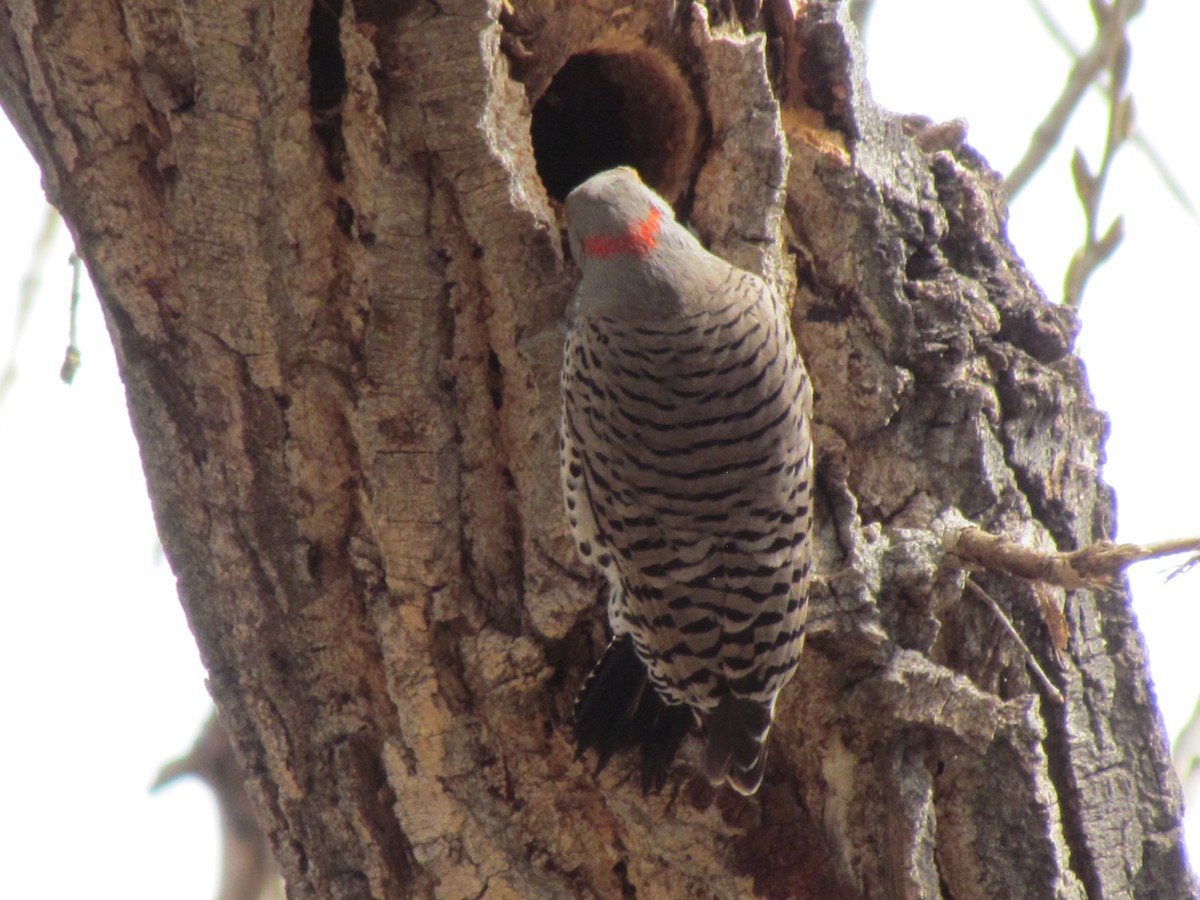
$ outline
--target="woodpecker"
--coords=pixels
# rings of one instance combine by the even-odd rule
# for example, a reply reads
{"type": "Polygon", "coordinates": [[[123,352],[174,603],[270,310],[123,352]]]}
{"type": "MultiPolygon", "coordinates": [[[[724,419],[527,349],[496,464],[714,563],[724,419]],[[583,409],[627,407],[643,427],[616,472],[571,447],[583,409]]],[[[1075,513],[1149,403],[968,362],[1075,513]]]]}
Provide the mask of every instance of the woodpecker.
{"type": "Polygon", "coordinates": [[[561,476],[567,516],[581,559],[604,573],[611,587],[607,612],[614,639],[588,679],[575,706],[578,753],[595,746],[602,767],[618,748],[641,744],[643,789],[661,789],[670,763],[694,720],[706,730],[705,773],[715,786],[726,782],[743,795],[755,793],[763,778],[767,738],[778,693],[793,675],[803,648],[810,567],[811,386],[791,331],[788,311],[764,280],[711,254],[677,221],[670,205],[642,182],[634,170],[623,166],[594,175],[571,192],[565,202],[571,252],[583,275],[572,302],[562,371],[561,476]]]}

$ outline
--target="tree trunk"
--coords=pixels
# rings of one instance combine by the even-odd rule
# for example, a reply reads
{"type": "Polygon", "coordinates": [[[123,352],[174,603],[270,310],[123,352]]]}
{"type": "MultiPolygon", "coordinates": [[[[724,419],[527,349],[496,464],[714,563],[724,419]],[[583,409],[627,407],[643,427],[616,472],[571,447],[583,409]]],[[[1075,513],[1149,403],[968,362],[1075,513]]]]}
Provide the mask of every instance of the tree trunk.
{"type": "Polygon", "coordinates": [[[222,718],[248,775],[248,788],[294,897],[1118,897],[1194,896],[1182,845],[1180,798],[1125,590],[1062,592],[984,573],[972,576],[1004,607],[1066,696],[1060,707],[1029,676],[1022,655],[943,549],[942,532],[963,519],[1031,545],[1070,550],[1111,534],[1114,501],[1098,477],[1106,421],[1091,405],[1068,312],[1047,303],[1006,241],[999,179],[952,129],[896,120],[870,103],[854,31],[836,3],[680,3],[319,0],[307,3],[3,0],[0,21],[0,98],[43,167],[49,196],[69,221],[105,304],[161,532],[222,718]],[[606,641],[601,584],[577,563],[561,509],[555,447],[563,312],[574,283],[557,201],[586,175],[632,162],[722,256],[763,273],[795,299],[794,327],[816,389],[818,580],[802,669],[781,698],[764,787],[751,799],[707,786],[690,739],[661,795],[641,795],[634,759],[619,757],[600,774],[574,756],[569,724],[573,695],[606,641]],[[1058,658],[1037,604],[1064,608],[1070,637],[1058,658]]]}

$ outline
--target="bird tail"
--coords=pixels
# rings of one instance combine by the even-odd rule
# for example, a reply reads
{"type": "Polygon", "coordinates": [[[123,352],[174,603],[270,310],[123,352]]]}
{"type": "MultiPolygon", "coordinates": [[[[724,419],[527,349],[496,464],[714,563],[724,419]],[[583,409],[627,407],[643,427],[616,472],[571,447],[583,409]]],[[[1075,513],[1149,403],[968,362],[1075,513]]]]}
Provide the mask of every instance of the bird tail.
{"type": "Polygon", "coordinates": [[[613,639],[582,687],[574,711],[577,758],[581,758],[587,749],[594,747],[598,754],[597,772],[602,771],[616,750],[640,745],[642,753],[641,781],[644,792],[661,790],[666,780],[667,771],[692,723],[693,716],[688,706],[667,703],[649,682],[646,667],[637,656],[632,640],[627,634],[613,639]]]}
{"type": "Polygon", "coordinates": [[[719,785],[726,780],[740,794],[751,795],[757,791],[763,779],[766,755],[765,741],[771,725],[774,702],[766,704],[748,698],[725,695],[708,718],[708,739],[705,763],[706,775],[712,784],[719,785]]]}

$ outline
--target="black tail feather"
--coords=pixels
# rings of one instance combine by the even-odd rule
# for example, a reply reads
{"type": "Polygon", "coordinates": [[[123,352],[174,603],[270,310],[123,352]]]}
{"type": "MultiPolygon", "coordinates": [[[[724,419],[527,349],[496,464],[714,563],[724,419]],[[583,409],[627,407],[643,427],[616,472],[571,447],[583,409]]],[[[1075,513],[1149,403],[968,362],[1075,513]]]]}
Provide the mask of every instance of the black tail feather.
{"type": "Polygon", "coordinates": [[[751,699],[725,695],[708,719],[708,739],[706,757],[706,775],[715,786],[727,781],[737,792],[747,795],[755,793],[762,782],[766,755],[765,741],[772,721],[772,706],[751,699]]]}
{"type": "Polygon", "coordinates": [[[617,750],[640,745],[642,753],[641,779],[644,792],[661,790],[665,783],[668,769],[694,719],[688,706],[668,704],[649,682],[645,666],[637,656],[630,637],[626,635],[614,639],[586,681],[576,702],[574,715],[578,759],[590,748],[596,748],[598,756],[597,772],[602,770],[617,750]]]}
{"type": "Polygon", "coordinates": [[[649,686],[645,670],[633,651],[632,642],[627,638],[613,640],[587,678],[576,700],[574,715],[577,746],[576,759],[581,758],[587,749],[594,747],[599,755],[598,771],[602,770],[615,751],[635,744],[632,728],[645,691],[649,686]]]}
{"type": "MultiPolygon", "coordinates": [[[[641,744],[641,784],[644,793],[661,791],[666,782],[667,772],[694,720],[694,714],[688,706],[680,704],[670,704],[664,701],[659,693],[647,682],[630,728],[632,742],[641,744]]],[[[633,653],[633,661],[644,674],[645,668],[633,653]]]]}

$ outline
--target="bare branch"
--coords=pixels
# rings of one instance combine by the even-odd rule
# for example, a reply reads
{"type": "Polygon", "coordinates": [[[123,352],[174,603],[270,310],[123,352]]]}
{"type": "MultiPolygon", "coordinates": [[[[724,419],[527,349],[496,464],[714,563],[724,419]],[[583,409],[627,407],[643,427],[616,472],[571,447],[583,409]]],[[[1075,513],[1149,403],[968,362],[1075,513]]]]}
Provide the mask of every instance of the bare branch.
{"type": "Polygon", "coordinates": [[[1040,551],[974,527],[968,527],[952,533],[948,546],[949,551],[968,564],[1034,581],[1056,585],[1069,590],[1107,585],[1133,563],[1188,552],[1200,551],[1200,537],[1170,540],[1147,545],[1119,544],[1103,541],[1069,553],[1040,551]]]}
{"type": "MultiPolygon", "coordinates": [[[[1025,155],[1005,179],[1005,188],[1010,199],[1014,199],[1058,144],[1064,130],[1087,88],[1096,82],[1097,76],[1111,65],[1116,48],[1125,43],[1124,29],[1128,19],[1140,9],[1140,4],[1132,0],[1120,0],[1112,14],[1106,16],[1097,31],[1095,41],[1086,53],[1077,54],[1072,51],[1075,61],[1063,91],[1034,133],[1025,155]]],[[[1035,0],[1034,8],[1057,41],[1070,49],[1064,34],[1035,0]]]]}
{"type": "MultiPolygon", "coordinates": [[[[1200,220],[1200,216],[1182,184],[1160,153],[1143,131],[1135,127],[1129,140],[1145,157],[1169,194],[1194,220],[1200,220]]],[[[1041,0],[1029,0],[1030,5],[1048,34],[1067,54],[1074,62],[1079,60],[1081,52],[1073,43],[1041,0]]],[[[1110,99],[1112,95],[1111,86],[1098,80],[1092,80],[1090,86],[1101,91],[1105,97],[1110,99]]],[[[1015,189],[1010,187],[1010,198],[1023,185],[1017,185],[1015,189]]],[[[1140,10],[1136,9],[1131,12],[1131,16],[1140,10]]]]}
{"type": "Polygon", "coordinates": [[[1169,581],[1180,575],[1184,574],[1191,570],[1200,564],[1200,551],[1190,557],[1182,563],[1175,567],[1175,569],[1169,573],[1166,580],[1169,581]]]}
{"type": "Polygon", "coordinates": [[[1050,37],[1074,59],[1078,59],[1080,52],[1074,45],[1061,27],[1041,0],[1029,0],[1030,5],[1050,37]]]}
{"type": "Polygon", "coordinates": [[[1139,562],[1187,552],[1200,552],[1200,537],[1168,540],[1147,545],[1125,544],[1113,544],[1109,542],[1101,542],[1069,554],[1074,568],[1089,583],[1110,581],[1130,565],[1139,562]]]}
{"type": "Polygon", "coordinates": [[[21,338],[27,326],[40,285],[48,256],[61,225],[61,218],[53,207],[46,205],[43,220],[34,240],[29,265],[19,287],[17,309],[9,353],[0,372],[0,403],[2,403],[8,391],[16,380],[17,370],[17,353],[21,338]]]}
{"type": "Polygon", "coordinates": [[[78,347],[78,313],[80,294],[80,286],[83,261],[74,251],[70,257],[69,262],[73,270],[73,282],[70,303],[69,326],[69,341],[60,371],[60,379],[67,384],[71,384],[81,365],[81,353],[78,347]]]}
{"type": "Polygon", "coordinates": [[[1130,46],[1125,31],[1128,19],[1133,13],[1139,0],[1117,0],[1112,8],[1094,1],[1093,6],[1098,26],[1097,47],[1104,47],[1109,77],[1109,118],[1103,153],[1098,171],[1085,190],[1077,190],[1084,208],[1086,232],[1084,244],[1074,255],[1065,278],[1064,305],[1075,310],[1079,307],[1086,282],[1094,271],[1111,256],[1123,238],[1123,221],[1119,218],[1111,223],[1102,237],[1098,237],[1100,204],[1106,182],[1118,148],[1132,135],[1134,116],[1132,98],[1125,93],[1130,57],[1130,46]]]}
{"type": "Polygon", "coordinates": [[[243,773],[236,759],[227,734],[214,712],[203,727],[193,746],[186,755],[163,766],[151,788],[154,793],[188,774],[197,777],[208,785],[214,793],[220,813],[223,842],[223,865],[218,900],[256,900],[278,897],[278,873],[265,836],[259,826],[245,790],[243,773]]]}
{"type": "Polygon", "coordinates": [[[969,578],[965,582],[967,587],[989,606],[1003,627],[1019,646],[1023,653],[1029,666],[1052,700],[1058,705],[1062,705],[1064,701],[1062,694],[1040,665],[1034,655],[998,604],[985,590],[969,578]]]}
{"type": "Polygon", "coordinates": [[[1200,215],[1185,189],[1156,148],[1140,130],[1135,128],[1130,141],[1146,158],[1169,194],[1193,220],[1200,222],[1200,215]]]}
{"type": "Polygon", "coordinates": [[[1032,136],[1030,145],[1025,154],[1005,179],[1004,186],[1010,200],[1016,197],[1058,144],[1065,128],[1085,91],[1104,67],[1107,57],[1107,49],[1099,40],[1086,54],[1078,58],[1069,75],[1064,89],[1032,136]]]}

